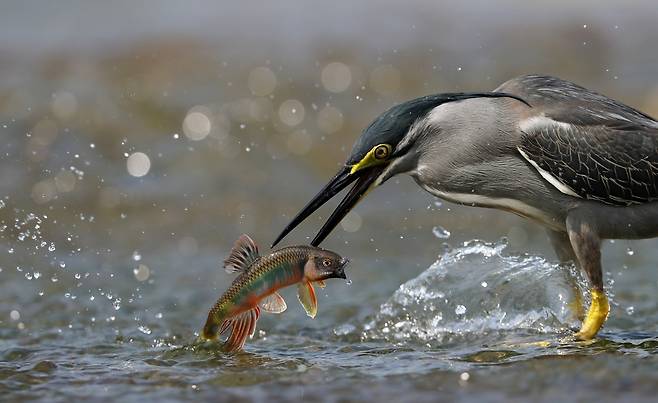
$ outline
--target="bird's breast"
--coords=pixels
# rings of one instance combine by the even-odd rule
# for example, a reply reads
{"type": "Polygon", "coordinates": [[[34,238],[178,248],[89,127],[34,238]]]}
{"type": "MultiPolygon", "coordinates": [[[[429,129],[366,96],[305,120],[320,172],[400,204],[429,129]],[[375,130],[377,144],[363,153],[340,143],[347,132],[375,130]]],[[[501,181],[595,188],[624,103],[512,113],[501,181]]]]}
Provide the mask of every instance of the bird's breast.
{"type": "Polygon", "coordinates": [[[481,195],[473,193],[460,193],[447,191],[438,189],[426,184],[420,183],[420,186],[435,196],[448,201],[468,206],[488,208],[493,208],[510,212],[520,216],[534,220],[554,230],[565,231],[565,224],[561,221],[541,210],[522,201],[510,198],[498,198],[481,195]]]}

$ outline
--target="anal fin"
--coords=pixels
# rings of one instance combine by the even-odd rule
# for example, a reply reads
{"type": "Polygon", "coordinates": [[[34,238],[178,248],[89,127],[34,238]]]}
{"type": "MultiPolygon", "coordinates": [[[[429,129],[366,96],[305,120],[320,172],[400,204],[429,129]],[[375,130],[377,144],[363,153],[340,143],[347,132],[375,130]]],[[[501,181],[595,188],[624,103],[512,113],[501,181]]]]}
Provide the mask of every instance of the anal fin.
{"type": "MultiPolygon", "coordinates": [[[[245,343],[246,339],[254,334],[256,327],[256,323],[259,316],[260,310],[257,306],[225,322],[229,322],[232,331],[223,345],[223,350],[226,352],[235,352],[241,350],[245,343]]],[[[228,325],[222,324],[222,329],[227,330],[228,325]]]]}

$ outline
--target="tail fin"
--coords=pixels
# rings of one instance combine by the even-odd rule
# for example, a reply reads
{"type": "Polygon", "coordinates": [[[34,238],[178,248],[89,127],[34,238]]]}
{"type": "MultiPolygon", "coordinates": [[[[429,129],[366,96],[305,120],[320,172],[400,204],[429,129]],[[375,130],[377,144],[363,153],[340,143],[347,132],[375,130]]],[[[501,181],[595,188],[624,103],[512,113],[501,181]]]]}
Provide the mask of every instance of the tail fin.
{"type": "Polygon", "coordinates": [[[231,332],[223,346],[223,350],[226,352],[235,352],[242,349],[248,336],[253,336],[256,327],[256,323],[260,315],[260,307],[256,307],[233,318],[226,320],[222,323],[218,334],[220,335],[228,330],[229,326],[231,328],[231,332]]]}

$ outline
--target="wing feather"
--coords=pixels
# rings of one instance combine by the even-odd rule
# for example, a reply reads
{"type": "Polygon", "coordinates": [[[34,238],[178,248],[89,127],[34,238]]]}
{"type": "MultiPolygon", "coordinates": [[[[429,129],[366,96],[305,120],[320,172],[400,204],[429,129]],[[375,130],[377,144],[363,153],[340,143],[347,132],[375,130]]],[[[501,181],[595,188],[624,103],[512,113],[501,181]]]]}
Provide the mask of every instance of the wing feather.
{"type": "Polygon", "coordinates": [[[527,75],[510,80],[495,90],[516,95],[526,100],[533,107],[528,109],[529,116],[519,124],[522,132],[519,148],[521,155],[539,171],[551,177],[548,181],[566,195],[570,189],[580,197],[612,205],[625,205],[642,204],[658,200],[658,122],[648,115],[620,102],[570,82],[555,77],[536,75],[527,75]]]}

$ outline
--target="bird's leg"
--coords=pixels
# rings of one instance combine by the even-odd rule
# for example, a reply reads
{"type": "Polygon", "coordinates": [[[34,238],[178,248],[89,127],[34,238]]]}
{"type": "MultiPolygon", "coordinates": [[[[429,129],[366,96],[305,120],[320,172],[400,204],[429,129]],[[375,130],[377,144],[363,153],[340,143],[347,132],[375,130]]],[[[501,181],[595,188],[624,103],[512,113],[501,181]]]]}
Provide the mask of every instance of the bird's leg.
{"type": "Polygon", "coordinates": [[[561,264],[562,263],[567,263],[571,261],[577,264],[577,258],[573,249],[567,232],[563,232],[548,230],[547,232],[553,248],[561,264]]]}
{"type": "Polygon", "coordinates": [[[597,333],[606,320],[609,312],[609,306],[608,301],[603,289],[603,285],[601,265],[600,238],[592,226],[576,214],[572,214],[567,219],[567,230],[570,241],[580,266],[586,273],[592,286],[591,291],[591,304],[579,332],[574,335],[578,340],[589,340],[595,337],[597,333]]]}
{"type": "MultiPolygon", "coordinates": [[[[560,232],[551,230],[547,230],[551,243],[560,263],[565,264],[572,262],[578,267],[578,261],[567,232],[560,232]]],[[[573,299],[569,304],[569,306],[577,319],[582,321],[585,317],[585,311],[583,305],[581,292],[575,279],[570,276],[569,278],[569,282],[572,289],[573,299]]]]}

